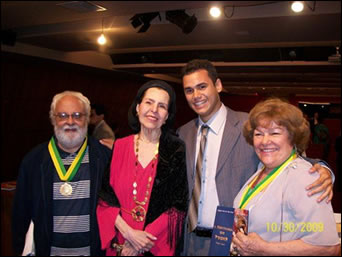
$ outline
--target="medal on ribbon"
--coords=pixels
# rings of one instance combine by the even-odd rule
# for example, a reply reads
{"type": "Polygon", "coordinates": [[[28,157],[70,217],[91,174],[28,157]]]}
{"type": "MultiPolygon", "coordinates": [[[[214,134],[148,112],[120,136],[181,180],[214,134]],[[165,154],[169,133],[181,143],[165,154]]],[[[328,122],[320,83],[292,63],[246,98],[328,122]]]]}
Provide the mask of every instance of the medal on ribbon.
{"type": "Polygon", "coordinates": [[[268,175],[253,188],[252,187],[252,186],[259,176],[256,176],[253,180],[246,188],[241,198],[239,206],[240,209],[244,209],[250,201],[252,199],[260,192],[268,186],[282,171],[286,168],[289,163],[297,157],[295,150],[292,150],[291,154],[286,161],[285,161],[280,165],[272,170],[268,175]]]}
{"type": "Polygon", "coordinates": [[[79,168],[85,154],[87,146],[87,137],[85,140],[79,152],[76,157],[66,172],[66,170],[62,161],[59,153],[57,149],[54,137],[52,137],[49,143],[48,148],[51,157],[55,167],[60,180],[65,181],[61,186],[59,191],[62,195],[66,196],[70,196],[72,193],[72,185],[66,182],[70,182],[77,172],[79,168]]]}

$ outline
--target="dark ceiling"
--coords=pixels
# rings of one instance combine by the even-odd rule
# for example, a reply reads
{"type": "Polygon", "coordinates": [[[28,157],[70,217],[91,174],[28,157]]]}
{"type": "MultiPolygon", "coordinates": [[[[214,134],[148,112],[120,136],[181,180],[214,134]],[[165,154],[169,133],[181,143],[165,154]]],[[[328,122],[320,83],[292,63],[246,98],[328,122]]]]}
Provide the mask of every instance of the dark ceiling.
{"type": "Polygon", "coordinates": [[[208,9],[214,2],[207,1],[71,1],[66,3],[77,5],[77,10],[64,7],[64,1],[1,1],[2,50],[49,58],[69,61],[106,69],[137,73],[153,78],[159,78],[180,83],[180,68],[188,61],[195,58],[207,58],[215,63],[226,90],[233,94],[249,94],[260,93],[284,95],[290,94],[340,96],[341,92],[341,82],[340,61],[330,57],[336,54],[336,49],[341,43],[341,1],[306,1],[304,12],[296,15],[289,9],[290,1],[227,1],[215,2],[225,7],[225,15],[217,20],[209,17],[208,9]],[[183,33],[181,28],[166,20],[166,11],[183,10],[190,16],[195,15],[197,19],[197,26],[188,34],[183,33]],[[138,29],[133,28],[130,20],[135,14],[159,12],[160,16],[152,20],[149,29],[143,33],[137,33],[138,29]],[[109,42],[106,47],[99,47],[95,41],[103,30],[109,42]],[[87,11],[85,4],[93,4],[107,8],[103,12],[87,11]],[[96,62],[84,57],[96,56],[96,62]]]}

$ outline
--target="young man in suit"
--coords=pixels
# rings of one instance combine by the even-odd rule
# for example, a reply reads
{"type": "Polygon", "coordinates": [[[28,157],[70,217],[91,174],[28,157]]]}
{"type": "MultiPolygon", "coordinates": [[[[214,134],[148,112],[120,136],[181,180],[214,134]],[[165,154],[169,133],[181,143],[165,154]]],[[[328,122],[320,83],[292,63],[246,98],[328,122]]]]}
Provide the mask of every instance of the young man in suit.
{"type": "MultiPolygon", "coordinates": [[[[182,69],[183,86],[186,99],[191,109],[197,113],[198,117],[181,127],[178,131],[180,137],[186,144],[187,168],[189,187],[190,205],[185,230],[185,236],[184,255],[208,256],[212,230],[214,223],[217,205],[233,206],[233,201],[236,195],[247,180],[257,169],[259,161],[253,149],[245,140],[242,134],[242,127],[249,114],[235,111],[227,107],[221,102],[219,94],[223,89],[222,84],[212,63],[206,60],[192,60],[182,69]],[[207,129],[202,129],[203,124],[207,129]]],[[[312,170],[318,170],[321,174],[320,179],[306,189],[314,188],[309,195],[326,190],[318,199],[319,202],[328,196],[328,202],[332,197],[332,182],[330,172],[319,165],[312,170]]]]}

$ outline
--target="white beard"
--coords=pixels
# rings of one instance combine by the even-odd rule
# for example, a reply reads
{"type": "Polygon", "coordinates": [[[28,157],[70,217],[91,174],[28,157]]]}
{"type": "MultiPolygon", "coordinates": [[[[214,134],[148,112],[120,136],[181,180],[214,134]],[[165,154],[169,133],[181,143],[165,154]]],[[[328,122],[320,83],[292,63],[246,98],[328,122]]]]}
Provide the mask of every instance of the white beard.
{"type": "Polygon", "coordinates": [[[78,147],[80,147],[85,138],[87,134],[87,126],[81,127],[80,128],[77,124],[71,125],[65,124],[64,126],[60,128],[56,126],[54,126],[54,132],[59,144],[61,144],[62,147],[66,149],[72,149],[78,147]],[[68,132],[65,130],[76,130],[74,131],[68,131],[68,132]]]}

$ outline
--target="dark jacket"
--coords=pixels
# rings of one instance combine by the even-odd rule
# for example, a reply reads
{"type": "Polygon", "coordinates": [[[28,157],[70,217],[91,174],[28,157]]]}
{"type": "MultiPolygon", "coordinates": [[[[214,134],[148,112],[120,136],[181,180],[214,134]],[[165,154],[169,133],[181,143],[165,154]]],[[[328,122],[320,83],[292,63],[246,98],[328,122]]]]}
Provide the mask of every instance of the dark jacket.
{"type": "MultiPolygon", "coordinates": [[[[48,141],[36,147],[25,156],[21,164],[17,184],[16,192],[13,204],[12,229],[14,251],[19,255],[22,253],[25,243],[25,238],[31,219],[34,221],[34,238],[36,255],[43,256],[41,255],[49,256],[51,246],[53,227],[53,216],[52,211],[53,195],[53,173],[55,169],[48,150],[48,141]]],[[[90,209],[91,255],[104,255],[102,254],[96,215],[97,194],[101,184],[103,173],[109,163],[111,151],[93,138],[89,136],[88,140],[89,152],[89,163],[91,172],[90,199],[91,205],[90,209]]]]}

